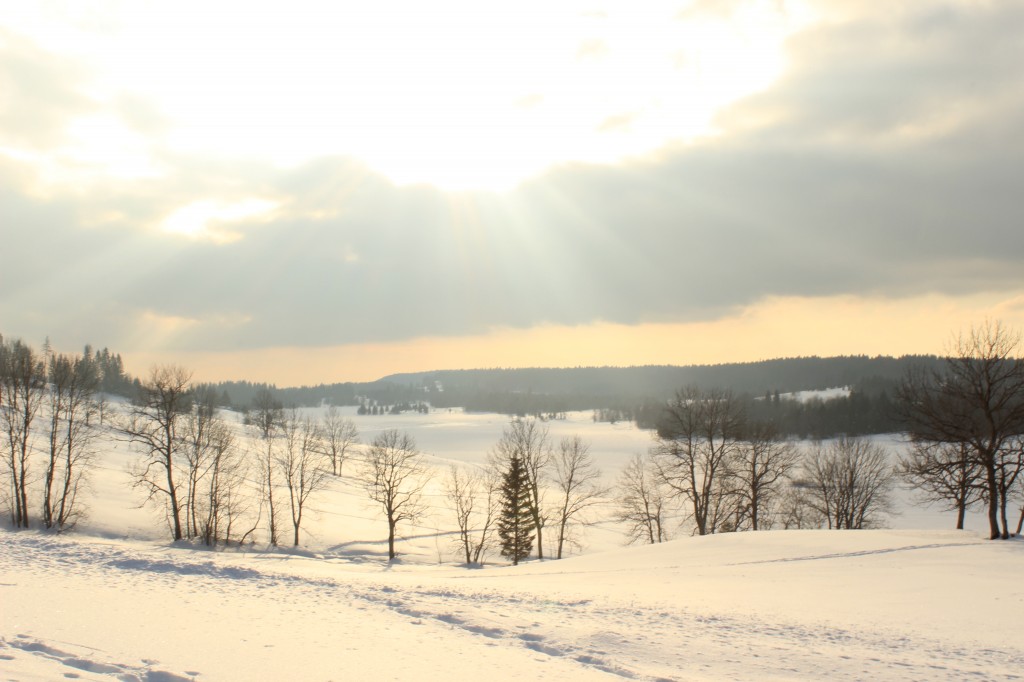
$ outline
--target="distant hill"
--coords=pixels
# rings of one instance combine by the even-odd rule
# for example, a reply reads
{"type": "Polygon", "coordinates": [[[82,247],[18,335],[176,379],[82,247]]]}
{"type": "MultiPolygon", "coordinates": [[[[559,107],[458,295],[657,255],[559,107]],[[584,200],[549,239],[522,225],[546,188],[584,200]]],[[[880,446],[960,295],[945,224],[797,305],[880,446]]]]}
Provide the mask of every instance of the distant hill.
{"type": "Polygon", "coordinates": [[[477,393],[510,393],[590,397],[635,402],[650,399],[658,400],[668,398],[680,387],[690,385],[728,389],[738,393],[761,395],[770,392],[787,393],[843,386],[867,386],[895,384],[910,365],[937,365],[941,360],[934,356],[904,356],[897,358],[886,356],[841,356],[788,358],[755,362],[712,365],[445,370],[388,375],[378,381],[428,391],[464,394],[477,393]]]}
{"type": "Polygon", "coordinates": [[[445,370],[387,375],[378,381],[284,388],[234,381],[211,385],[224,404],[245,408],[259,389],[267,389],[284,405],[313,406],[322,404],[357,405],[372,414],[432,408],[463,408],[469,411],[556,418],[570,411],[593,410],[596,421],[631,421],[644,428],[655,428],[663,415],[665,401],[684,386],[727,389],[741,397],[751,418],[774,423],[782,433],[806,437],[826,437],[841,433],[851,434],[886,433],[901,430],[893,404],[897,383],[910,366],[936,367],[943,360],[935,356],[841,356],[774,359],[756,362],[712,365],[445,370]],[[814,400],[803,403],[779,398],[784,394],[833,388],[849,387],[849,394],[826,401],[814,400]]]}

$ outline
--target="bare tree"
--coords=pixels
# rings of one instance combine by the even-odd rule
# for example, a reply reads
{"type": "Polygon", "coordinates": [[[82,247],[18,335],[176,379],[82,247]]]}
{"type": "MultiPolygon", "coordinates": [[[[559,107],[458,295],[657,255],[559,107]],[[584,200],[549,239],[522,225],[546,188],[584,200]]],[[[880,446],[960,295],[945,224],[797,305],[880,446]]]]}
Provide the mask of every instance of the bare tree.
{"type": "Polygon", "coordinates": [[[881,523],[879,516],[891,509],[890,493],[895,476],[888,452],[881,446],[862,439],[841,437],[826,444],[819,444],[809,454],[804,463],[802,481],[806,486],[808,504],[823,516],[829,529],[858,529],[876,527],[881,523]]]}
{"type": "Polygon", "coordinates": [[[247,482],[247,467],[244,459],[236,444],[230,428],[221,419],[215,419],[207,427],[207,451],[202,475],[198,481],[194,504],[197,534],[205,545],[212,546],[221,541],[228,543],[235,537],[236,525],[249,509],[249,499],[244,493],[247,482]]]}
{"type": "MultiPolygon", "coordinates": [[[[997,470],[997,487],[999,498],[1000,521],[1004,529],[1009,529],[1007,513],[1009,501],[1016,491],[1015,484],[1024,469],[1024,439],[1018,437],[1013,439],[1001,450],[997,470]]],[[[1022,524],[1018,523],[1018,533],[1022,524]]],[[[1024,510],[1021,515],[1024,517],[1024,510]]]]}
{"type": "Polygon", "coordinates": [[[42,516],[44,527],[60,530],[71,529],[84,512],[77,497],[93,457],[92,444],[96,432],[90,420],[97,411],[95,396],[99,381],[94,364],[85,356],[75,358],[50,352],[47,362],[47,372],[49,381],[48,420],[49,451],[43,478],[43,493],[42,516]]]}
{"type": "Polygon", "coordinates": [[[811,485],[798,481],[791,481],[782,494],[778,509],[778,520],[783,529],[819,529],[825,522],[825,517],[817,510],[817,506],[811,502],[811,485]]]}
{"type": "Polygon", "coordinates": [[[18,340],[7,343],[0,339],[0,425],[4,430],[6,451],[3,461],[9,477],[10,512],[13,525],[19,528],[29,528],[28,483],[32,445],[32,426],[45,398],[45,368],[43,360],[31,347],[18,340]]]}
{"type": "Polygon", "coordinates": [[[182,476],[185,488],[183,501],[185,525],[185,536],[189,538],[201,535],[200,528],[201,511],[198,500],[202,493],[200,483],[212,466],[217,451],[218,419],[216,414],[215,397],[210,389],[205,389],[192,394],[192,408],[182,419],[179,450],[184,470],[182,476]]]}
{"type": "Polygon", "coordinates": [[[1009,530],[1006,523],[1007,488],[1004,484],[1017,466],[1016,442],[1024,432],[1024,361],[1019,357],[1021,340],[1020,334],[1007,329],[997,322],[986,323],[957,338],[942,371],[912,371],[905,376],[898,393],[898,405],[914,443],[963,444],[983,472],[991,539],[1009,538],[1009,530]]]}
{"type": "Polygon", "coordinates": [[[565,542],[570,539],[571,525],[575,523],[586,523],[584,516],[587,509],[601,502],[607,491],[600,483],[601,471],[595,467],[589,452],[589,445],[578,435],[562,438],[553,458],[553,474],[552,478],[557,495],[557,508],[554,513],[557,531],[557,548],[556,559],[562,559],[565,542]]]}
{"type": "Polygon", "coordinates": [[[534,419],[514,419],[504,430],[490,457],[490,467],[499,472],[507,472],[511,464],[512,460],[518,458],[524,469],[529,496],[528,506],[536,534],[536,544],[539,559],[543,559],[543,529],[547,520],[544,507],[544,497],[543,480],[552,456],[547,427],[534,419]]]}
{"type": "Polygon", "coordinates": [[[728,480],[744,427],[744,416],[739,402],[731,392],[690,387],[679,391],[667,406],[664,418],[658,430],[658,442],[652,451],[659,474],[667,486],[689,502],[697,534],[702,535],[716,532],[722,522],[732,515],[736,501],[730,497],[733,490],[728,480]]]}
{"type": "Polygon", "coordinates": [[[283,478],[288,495],[294,533],[293,540],[294,546],[298,546],[300,539],[300,527],[307,501],[311,496],[325,487],[328,473],[324,455],[322,435],[318,426],[308,418],[300,418],[296,410],[292,410],[284,425],[276,457],[276,462],[283,478]]]}
{"type": "Polygon", "coordinates": [[[246,411],[244,423],[255,430],[261,443],[257,464],[261,493],[260,498],[261,510],[266,507],[268,515],[268,541],[271,546],[278,546],[279,540],[278,505],[274,499],[277,486],[275,473],[277,468],[274,457],[274,440],[281,430],[284,419],[284,411],[281,403],[275,400],[268,389],[258,391],[250,408],[246,411]]]}
{"type": "Polygon", "coordinates": [[[614,517],[617,521],[628,524],[627,535],[629,543],[643,540],[651,544],[659,543],[669,539],[666,524],[667,509],[671,491],[667,489],[651,460],[637,453],[629,462],[619,476],[617,487],[618,510],[614,517]]]}
{"type": "Polygon", "coordinates": [[[177,477],[177,468],[180,461],[179,448],[181,441],[180,429],[191,410],[190,386],[191,374],[184,368],[175,365],[155,366],[146,381],[142,383],[136,402],[132,404],[126,416],[116,428],[130,442],[140,445],[144,454],[144,461],[134,472],[134,485],[147,491],[147,500],[163,499],[173,539],[180,540],[184,537],[185,527],[182,521],[184,503],[180,495],[180,483],[177,477]]]}
{"type": "Polygon", "coordinates": [[[797,465],[799,455],[791,443],[781,438],[773,424],[761,423],[750,426],[746,437],[736,452],[731,469],[739,517],[737,529],[747,527],[755,531],[773,526],[775,508],[789,474],[797,465]]]}
{"type": "Polygon", "coordinates": [[[957,511],[956,529],[963,530],[966,511],[983,500],[985,493],[985,474],[968,444],[919,441],[912,444],[910,451],[900,460],[897,470],[898,475],[916,490],[918,497],[925,501],[946,505],[947,509],[957,511]]]}
{"type": "Polygon", "coordinates": [[[331,464],[333,475],[341,477],[343,465],[348,456],[348,452],[351,447],[359,442],[359,434],[353,420],[342,417],[335,406],[330,406],[323,419],[322,429],[326,452],[331,464]]]}
{"type": "Polygon", "coordinates": [[[495,480],[492,469],[482,470],[475,468],[467,470],[452,464],[445,482],[445,494],[453,506],[459,530],[459,544],[468,565],[481,563],[483,556],[490,544],[499,507],[500,497],[498,493],[500,482],[495,480]]]}
{"type": "Polygon", "coordinates": [[[388,522],[388,541],[389,559],[395,559],[395,544],[396,528],[399,523],[415,521],[426,511],[421,501],[422,491],[426,483],[426,471],[413,439],[409,434],[392,429],[379,433],[368,449],[364,466],[364,482],[369,497],[383,507],[388,522]]]}

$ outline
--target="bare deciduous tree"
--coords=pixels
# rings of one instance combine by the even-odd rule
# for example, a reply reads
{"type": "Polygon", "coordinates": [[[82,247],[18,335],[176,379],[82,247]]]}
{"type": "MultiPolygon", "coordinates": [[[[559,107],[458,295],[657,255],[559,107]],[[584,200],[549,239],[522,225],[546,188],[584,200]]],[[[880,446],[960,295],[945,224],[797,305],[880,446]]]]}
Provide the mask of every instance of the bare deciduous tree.
{"type": "Polygon", "coordinates": [[[218,430],[215,403],[215,399],[211,391],[208,389],[192,394],[193,407],[183,418],[180,433],[181,444],[179,449],[182,456],[185,485],[184,499],[185,535],[190,538],[200,536],[200,510],[197,501],[200,494],[200,481],[206,474],[213,461],[217,449],[214,438],[218,430]]]}
{"type": "Polygon", "coordinates": [[[265,507],[268,514],[268,541],[271,546],[277,546],[279,542],[278,507],[275,497],[277,485],[275,473],[276,467],[274,457],[274,440],[280,432],[284,419],[284,411],[280,402],[276,401],[267,389],[261,389],[256,395],[250,408],[246,411],[244,423],[255,430],[261,442],[257,463],[257,472],[259,476],[261,513],[265,507]]]}
{"type": "Polygon", "coordinates": [[[956,338],[944,368],[935,372],[913,371],[905,376],[898,393],[900,410],[914,443],[964,444],[983,472],[991,539],[1009,538],[1009,530],[1006,524],[1007,488],[1004,484],[1012,475],[1006,469],[1018,466],[1017,442],[1024,432],[1024,361],[1020,357],[1021,334],[1006,329],[999,322],[987,322],[956,338]]]}
{"type": "Polygon", "coordinates": [[[566,542],[571,540],[571,524],[587,522],[584,516],[587,509],[601,502],[607,491],[600,484],[601,472],[595,467],[589,452],[589,445],[578,435],[562,438],[553,458],[553,472],[552,479],[557,495],[557,507],[554,512],[557,531],[557,543],[556,558],[561,560],[566,542]]]}
{"type": "Polygon", "coordinates": [[[881,446],[862,439],[842,437],[825,444],[818,444],[809,454],[804,463],[802,481],[805,485],[808,504],[823,516],[829,529],[858,529],[876,527],[881,523],[880,515],[891,509],[890,494],[895,474],[887,451],[881,446]]]}
{"type": "Polygon", "coordinates": [[[445,492],[454,509],[459,530],[459,545],[464,555],[467,565],[480,564],[490,544],[500,500],[498,492],[500,481],[496,481],[492,470],[482,470],[475,468],[467,470],[452,464],[445,482],[445,492]]]}
{"type": "Polygon", "coordinates": [[[966,511],[983,500],[985,494],[984,473],[967,443],[940,443],[925,441],[919,441],[912,444],[910,451],[900,460],[897,471],[899,476],[915,489],[918,496],[925,501],[946,505],[947,509],[957,511],[956,529],[963,530],[966,511]]]}
{"type": "Polygon", "coordinates": [[[322,428],[326,452],[331,464],[333,475],[341,477],[343,465],[348,456],[348,452],[351,447],[359,442],[359,436],[357,428],[351,419],[343,418],[335,406],[330,406],[323,419],[322,428]]]}
{"type": "Polygon", "coordinates": [[[72,528],[83,513],[78,496],[93,456],[92,443],[96,432],[90,420],[97,411],[95,396],[99,381],[94,364],[84,356],[75,358],[49,353],[47,368],[49,382],[48,419],[49,450],[44,473],[42,515],[44,527],[60,531],[72,528]]]}
{"type": "Polygon", "coordinates": [[[409,434],[392,429],[384,431],[375,438],[368,449],[364,466],[364,482],[369,498],[383,506],[388,525],[388,541],[389,559],[395,559],[395,546],[396,528],[399,523],[414,521],[424,513],[425,509],[421,501],[422,490],[426,483],[426,471],[413,439],[409,434]]]}
{"type": "Polygon", "coordinates": [[[667,489],[650,459],[638,454],[633,457],[620,474],[617,486],[618,510],[614,516],[615,520],[627,524],[627,536],[630,543],[643,540],[651,544],[659,543],[669,539],[666,524],[667,512],[671,491],[667,489]]]}
{"type": "Polygon", "coordinates": [[[667,406],[664,419],[658,429],[658,441],[652,452],[660,476],[667,486],[689,502],[697,534],[702,535],[716,532],[722,522],[731,516],[735,508],[728,479],[731,474],[730,465],[738,449],[744,425],[744,417],[740,403],[731,392],[690,387],[679,391],[667,406]]]}
{"type": "Polygon", "coordinates": [[[147,380],[142,383],[138,396],[117,428],[120,433],[131,442],[141,446],[144,454],[144,461],[134,472],[134,485],[147,491],[147,500],[163,499],[173,539],[178,541],[184,537],[185,528],[182,519],[183,502],[180,498],[180,483],[177,478],[177,468],[179,461],[180,429],[191,410],[190,388],[191,374],[184,368],[172,365],[153,367],[147,380]]]}
{"type": "Polygon", "coordinates": [[[318,426],[308,418],[300,418],[296,410],[292,410],[284,425],[276,456],[276,463],[281,473],[288,496],[294,534],[293,539],[294,546],[298,546],[300,539],[300,528],[307,501],[311,496],[325,487],[327,474],[322,435],[318,426]]]}
{"type": "Polygon", "coordinates": [[[824,516],[817,510],[817,506],[811,501],[811,485],[798,481],[793,481],[784,491],[781,496],[778,512],[778,520],[784,529],[820,529],[825,522],[824,516]]]}
{"type": "MultiPolygon", "coordinates": [[[[249,511],[249,498],[245,494],[247,467],[244,458],[236,445],[230,428],[219,418],[208,426],[208,447],[203,474],[197,483],[198,493],[194,501],[198,535],[206,546],[214,546],[218,541],[229,542],[235,537],[236,525],[249,511]]],[[[253,529],[245,529],[238,539],[242,540],[253,529]]]]}
{"type": "Polygon", "coordinates": [[[498,472],[507,472],[513,459],[519,458],[524,470],[529,491],[529,509],[534,525],[538,558],[543,560],[543,529],[547,520],[544,507],[544,494],[543,483],[545,472],[550,463],[552,454],[547,427],[534,419],[514,419],[504,430],[490,457],[490,467],[498,472]]]}
{"type": "Polygon", "coordinates": [[[13,526],[20,528],[29,528],[28,483],[32,446],[32,426],[45,398],[45,369],[43,359],[29,346],[18,340],[7,343],[0,338],[0,423],[4,431],[6,452],[3,461],[9,480],[10,510],[13,526]]]}
{"type": "Polygon", "coordinates": [[[773,425],[761,423],[750,426],[745,440],[737,450],[731,469],[737,503],[739,521],[737,529],[747,527],[754,531],[772,527],[774,519],[775,507],[788,475],[797,466],[798,454],[792,444],[780,437],[773,425]]]}

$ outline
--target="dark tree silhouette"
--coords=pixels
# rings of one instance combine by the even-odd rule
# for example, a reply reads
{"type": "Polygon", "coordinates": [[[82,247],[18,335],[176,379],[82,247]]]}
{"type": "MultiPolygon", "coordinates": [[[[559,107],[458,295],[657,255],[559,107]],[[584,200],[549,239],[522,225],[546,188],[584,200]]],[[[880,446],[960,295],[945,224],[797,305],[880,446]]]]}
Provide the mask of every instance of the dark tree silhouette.
{"type": "Polygon", "coordinates": [[[498,532],[502,547],[501,554],[512,561],[513,565],[518,565],[519,561],[528,557],[532,549],[535,528],[533,515],[531,511],[531,498],[529,477],[523,461],[516,455],[510,459],[508,468],[504,473],[501,487],[502,499],[501,512],[498,523],[498,532]]]}

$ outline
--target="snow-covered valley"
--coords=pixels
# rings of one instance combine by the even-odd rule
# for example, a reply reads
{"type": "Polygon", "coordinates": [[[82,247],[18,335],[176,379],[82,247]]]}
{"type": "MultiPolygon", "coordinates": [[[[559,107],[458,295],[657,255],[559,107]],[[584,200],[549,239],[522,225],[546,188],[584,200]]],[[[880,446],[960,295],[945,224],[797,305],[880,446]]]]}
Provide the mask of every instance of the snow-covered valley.
{"type": "MultiPolygon", "coordinates": [[[[438,483],[428,490],[430,515],[401,531],[398,561],[387,562],[382,517],[351,476],[335,479],[314,499],[300,549],[208,549],[167,541],[164,520],[131,489],[128,469],[137,455],[126,443],[109,440],[101,451],[87,498],[90,516],[75,532],[57,536],[37,531],[0,531],[0,679],[7,680],[322,680],[447,679],[486,676],[496,679],[585,679],[694,680],[731,679],[1014,679],[1024,668],[1024,652],[1014,631],[1023,600],[1024,543],[986,541],[976,516],[964,532],[951,531],[952,515],[910,506],[902,492],[888,530],[854,531],[792,530],[682,538],[656,546],[624,547],[621,528],[606,520],[582,530],[580,551],[563,560],[508,566],[493,551],[484,568],[468,569],[458,563],[453,520],[438,483]]],[[[364,442],[386,427],[408,429],[440,473],[451,462],[482,462],[507,421],[499,415],[435,413],[368,418],[358,423],[364,442]]],[[[578,413],[550,424],[553,437],[577,432],[590,442],[595,458],[610,480],[626,458],[650,445],[650,435],[625,424],[598,424],[578,413]]]]}

